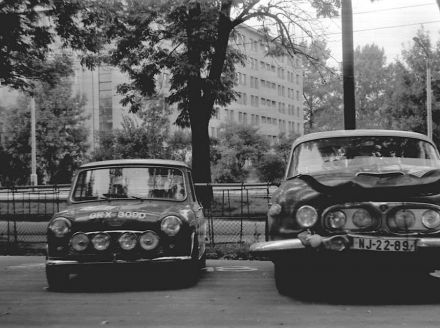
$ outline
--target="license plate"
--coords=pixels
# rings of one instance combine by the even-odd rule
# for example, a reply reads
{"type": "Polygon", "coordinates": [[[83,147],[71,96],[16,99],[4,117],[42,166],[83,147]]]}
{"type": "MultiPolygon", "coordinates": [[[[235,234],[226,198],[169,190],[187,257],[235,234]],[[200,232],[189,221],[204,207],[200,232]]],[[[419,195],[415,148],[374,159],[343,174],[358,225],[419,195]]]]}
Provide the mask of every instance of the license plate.
{"type": "Polygon", "coordinates": [[[382,238],[360,237],[353,237],[353,244],[352,249],[365,250],[379,251],[402,252],[410,252],[415,251],[416,245],[416,240],[412,239],[392,238],[382,238]]]}

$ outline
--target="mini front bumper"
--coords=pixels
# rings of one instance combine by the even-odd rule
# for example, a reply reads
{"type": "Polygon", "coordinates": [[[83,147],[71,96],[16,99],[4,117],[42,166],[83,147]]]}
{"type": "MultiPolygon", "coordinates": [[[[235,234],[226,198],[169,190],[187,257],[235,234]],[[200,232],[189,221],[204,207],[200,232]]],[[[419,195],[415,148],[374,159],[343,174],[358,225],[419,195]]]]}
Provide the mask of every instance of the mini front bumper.
{"type": "MultiPolygon", "coordinates": [[[[253,256],[260,257],[268,257],[286,254],[300,250],[318,248],[323,248],[327,250],[342,251],[350,248],[350,240],[353,235],[338,235],[326,238],[320,236],[314,239],[308,238],[296,238],[281,240],[262,242],[254,243],[250,248],[250,252],[253,256]],[[319,242],[315,241],[320,238],[319,242]]],[[[427,249],[440,248],[440,238],[411,238],[416,240],[416,250],[421,249],[427,249]]]]}
{"type": "Polygon", "coordinates": [[[161,263],[184,263],[192,261],[192,257],[188,256],[175,256],[171,257],[161,257],[150,259],[124,260],[119,259],[111,261],[84,261],[72,260],[50,259],[46,259],[46,266],[51,267],[62,267],[69,270],[76,271],[77,269],[91,267],[103,267],[126,266],[130,266],[151,265],[161,263]]]}

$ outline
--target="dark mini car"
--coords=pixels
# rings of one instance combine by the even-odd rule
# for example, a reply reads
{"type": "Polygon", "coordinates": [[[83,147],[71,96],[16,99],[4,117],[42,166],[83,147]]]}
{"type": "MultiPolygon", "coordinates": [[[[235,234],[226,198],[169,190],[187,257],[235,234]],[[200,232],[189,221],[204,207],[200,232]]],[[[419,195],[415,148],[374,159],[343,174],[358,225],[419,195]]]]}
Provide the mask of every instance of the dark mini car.
{"type": "Polygon", "coordinates": [[[49,223],[47,233],[47,249],[46,272],[49,288],[53,290],[63,289],[68,285],[70,273],[79,273],[99,267],[110,270],[119,266],[132,266],[132,270],[141,265],[150,265],[154,263],[176,263],[182,266],[182,274],[196,274],[205,262],[205,247],[206,223],[201,207],[197,201],[189,167],[184,163],[175,161],[130,159],[95,162],[81,166],[73,181],[66,210],[56,213],[49,223]]]}
{"type": "Polygon", "coordinates": [[[440,160],[438,151],[432,141],[423,135],[411,132],[374,130],[346,130],[308,134],[299,138],[294,142],[284,181],[273,195],[267,219],[267,241],[253,244],[251,250],[252,255],[265,257],[274,261],[276,286],[281,294],[290,292],[295,288],[308,285],[304,282],[317,275],[324,280],[325,274],[336,272],[343,276],[353,276],[353,273],[385,271],[399,274],[428,272],[440,268],[440,160]]]}

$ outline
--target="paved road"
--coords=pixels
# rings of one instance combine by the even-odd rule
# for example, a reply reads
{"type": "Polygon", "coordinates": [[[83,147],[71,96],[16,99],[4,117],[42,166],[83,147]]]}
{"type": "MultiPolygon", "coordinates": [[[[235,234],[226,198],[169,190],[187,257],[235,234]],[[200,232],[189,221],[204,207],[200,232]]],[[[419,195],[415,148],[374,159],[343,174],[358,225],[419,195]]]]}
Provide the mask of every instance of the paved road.
{"type": "Polygon", "coordinates": [[[255,261],[229,261],[209,260],[207,269],[197,285],[189,287],[180,286],[168,289],[156,284],[142,284],[143,279],[127,279],[125,275],[109,274],[100,277],[74,278],[72,282],[73,290],[61,293],[47,292],[42,257],[0,257],[0,327],[18,326],[29,327],[35,326],[116,327],[124,326],[153,327],[349,327],[440,327],[440,278],[427,285],[417,280],[409,281],[399,281],[395,284],[368,284],[352,279],[346,288],[339,287],[318,293],[311,297],[294,298],[279,295],[274,287],[272,263],[255,261]]]}

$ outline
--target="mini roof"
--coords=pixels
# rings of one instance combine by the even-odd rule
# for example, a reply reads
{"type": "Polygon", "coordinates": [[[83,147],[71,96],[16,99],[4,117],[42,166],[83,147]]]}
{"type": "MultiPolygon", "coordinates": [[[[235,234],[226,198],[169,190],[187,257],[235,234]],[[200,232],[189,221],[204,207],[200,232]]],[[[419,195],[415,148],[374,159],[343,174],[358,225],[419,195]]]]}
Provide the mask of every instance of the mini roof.
{"type": "Polygon", "coordinates": [[[80,167],[81,169],[86,168],[106,166],[142,165],[155,166],[165,166],[180,167],[184,167],[190,169],[190,167],[185,163],[181,161],[168,160],[158,159],[121,159],[117,160],[109,160],[93,162],[88,163],[84,164],[80,167]]]}

